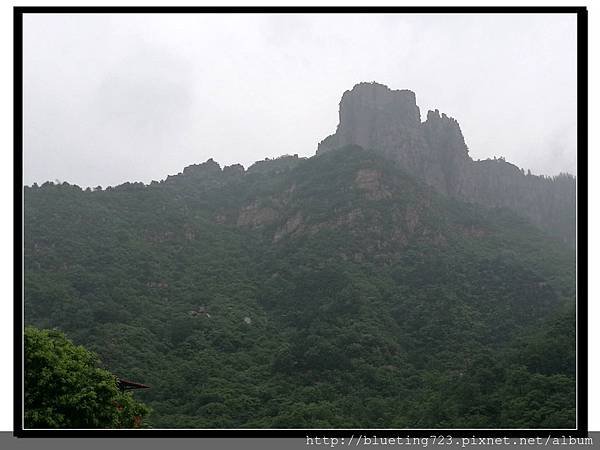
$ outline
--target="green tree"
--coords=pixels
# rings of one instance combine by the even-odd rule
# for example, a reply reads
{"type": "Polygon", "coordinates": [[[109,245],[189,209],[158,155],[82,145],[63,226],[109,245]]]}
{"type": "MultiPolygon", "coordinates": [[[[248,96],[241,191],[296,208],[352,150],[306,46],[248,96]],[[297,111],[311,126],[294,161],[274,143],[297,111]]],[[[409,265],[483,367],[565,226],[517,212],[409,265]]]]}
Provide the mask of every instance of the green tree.
{"type": "Polygon", "coordinates": [[[51,330],[43,330],[33,327],[26,327],[24,337],[25,361],[25,428],[133,428],[141,425],[141,418],[149,412],[149,408],[134,399],[130,393],[123,393],[118,389],[115,377],[109,372],[98,367],[99,361],[97,356],[83,347],[75,345],[60,332],[51,330]]]}

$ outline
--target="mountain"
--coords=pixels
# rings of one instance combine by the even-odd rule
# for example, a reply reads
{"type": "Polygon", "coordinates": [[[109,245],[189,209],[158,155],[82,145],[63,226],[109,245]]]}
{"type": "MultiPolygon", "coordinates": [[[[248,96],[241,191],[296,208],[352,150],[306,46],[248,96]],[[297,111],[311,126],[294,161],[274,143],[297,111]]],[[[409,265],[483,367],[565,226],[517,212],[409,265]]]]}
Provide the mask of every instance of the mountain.
{"type": "MultiPolygon", "coordinates": [[[[510,208],[478,204],[446,191],[433,182],[437,168],[418,173],[407,161],[414,152],[407,143],[405,157],[340,141],[334,148],[321,144],[318,154],[310,158],[290,156],[261,161],[245,170],[240,164],[223,168],[213,159],[151,184],[128,183],[113,188],[90,190],[63,183],[24,187],[25,323],[42,328],[58,328],[74,341],[97,353],[108,370],[120,377],[152,386],[135,396],[152,408],[148,423],[159,428],[567,428],[575,426],[575,250],[510,208]]],[[[435,160],[433,145],[414,130],[419,111],[405,106],[412,93],[398,91],[398,104],[387,108],[406,128],[398,136],[410,135],[435,160]]],[[[338,135],[352,133],[346,120],[338,135]]],[[[357,136],[362,136],[362,122],[356,117],[357,136]]]]}
{"type": "Polygon", "coordinates": [[[442,193],[486,206],[510,208],[556,237],[573,246],[575,242],[575,214],[576,180],[572,175],[562,174],[553,178],[532,175],[501,158],[474,162],[468,154],[468,150],[458,122],[437,110],[428,112],[426,122],[421,122],[415,94],[408,90],[392,90],[378,83],[359,83],[351,90],[345,92],[340,103],[339,124],[336,133],[323,140],[318,147],[318,154],[346,145],[355,145],[379,151],[388,158],[397,161],[409,172],[442,193]]]}

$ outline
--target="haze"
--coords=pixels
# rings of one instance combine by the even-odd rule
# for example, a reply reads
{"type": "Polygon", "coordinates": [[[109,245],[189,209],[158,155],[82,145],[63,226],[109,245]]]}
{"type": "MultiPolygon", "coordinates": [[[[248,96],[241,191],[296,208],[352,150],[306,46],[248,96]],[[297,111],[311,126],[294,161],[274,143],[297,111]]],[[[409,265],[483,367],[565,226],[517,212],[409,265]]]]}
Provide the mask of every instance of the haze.
{"type": "Polygon", "coordinates": [[[500,156],[536,174],[576,173],[576,15],[436,15],[324,14],[320,15],[240,14],[102,14],[26,14],[24,20],[24,183],[59,180],[86,186],[108,186],[130,181],[151,182],[179,172],[186,166],[213,158],[223,165],[238,163],[248,166],[255,161],[284,154],[314,155],[318,142],[336,130],[340,96],[359,81],[377,81],[395,89],[415,90],[423,121],[428,109],[439,109],[458,120],[474,160],[500,156]]]}

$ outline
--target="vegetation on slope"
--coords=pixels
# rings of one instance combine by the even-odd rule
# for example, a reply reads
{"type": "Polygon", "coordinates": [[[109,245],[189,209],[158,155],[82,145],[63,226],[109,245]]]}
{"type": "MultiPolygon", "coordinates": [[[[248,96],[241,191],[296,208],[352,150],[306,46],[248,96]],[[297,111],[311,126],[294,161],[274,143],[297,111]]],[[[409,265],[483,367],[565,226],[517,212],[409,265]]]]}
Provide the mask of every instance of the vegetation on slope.
{"type": "Polygon", "coordinates": [[[264,162],[247,172],[220,167],[212,161],[185,169],[183,173],[152,185],[128,184],[107,190],[85,191],[76,186],[51,184],[25,189],[25,322],[44,328],[57,327],[75,341],[95,351],[114,374],[152,385],[152,389],[138,394],[153,410],[147,421],[154,427],[266,428],[347,427],[497,427],[558,428],[575,426],[574,252],[507,210],[483,208],[441,196],[376,154],[352,146],[308,159],[290,158],[264,162]]]}

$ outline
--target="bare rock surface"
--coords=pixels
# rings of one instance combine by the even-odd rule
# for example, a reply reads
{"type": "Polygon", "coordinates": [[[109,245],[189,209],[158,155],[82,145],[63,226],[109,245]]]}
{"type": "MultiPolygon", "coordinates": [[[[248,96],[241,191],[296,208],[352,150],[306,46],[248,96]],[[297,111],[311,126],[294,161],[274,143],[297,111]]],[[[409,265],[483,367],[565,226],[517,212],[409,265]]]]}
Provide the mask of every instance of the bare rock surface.
{"type": "MultiPolygon", "coordinates": [[[[453,118],[437,110],[428,112],[426,120],[422,123],[414,92],[407,90],[393,90],[379,83],[359,83],[351,90],[344,93],[340,102],[339,123],[335,134],[329,136],[318,144],[317,154],[349,145],[356,145],[383,153],[387,157],[396,162],[407,172],[430,185],[441,193],[490,207],[505,207],[513,210],[556,237],[573,246],[575,240],[575,220],[576,178],[565,173],[555,177],[535,176],[525,172],[502,158],[475,162],[470,156],[458,122],[453,118]]],[[[369,174],[363,174],[356,180],[374,195],[384,195],[369,174]]]]}

